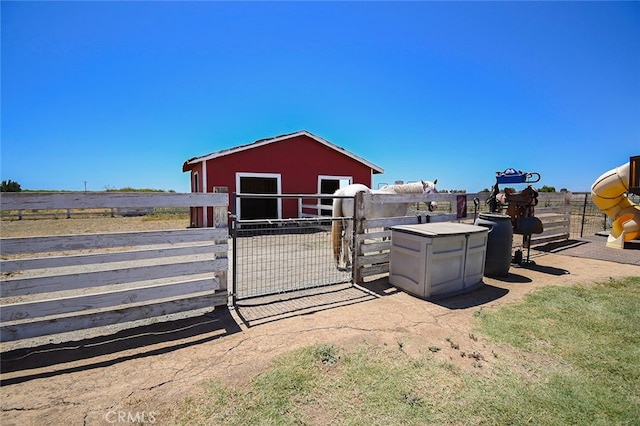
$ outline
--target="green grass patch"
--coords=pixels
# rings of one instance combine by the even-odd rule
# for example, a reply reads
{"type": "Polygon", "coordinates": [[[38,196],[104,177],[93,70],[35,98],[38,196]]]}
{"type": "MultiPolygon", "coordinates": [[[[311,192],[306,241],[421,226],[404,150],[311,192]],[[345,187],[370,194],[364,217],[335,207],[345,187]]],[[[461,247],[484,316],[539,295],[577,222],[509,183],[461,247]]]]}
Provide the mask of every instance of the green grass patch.
{"type": "Polygon", "coordinates": [[[270,368],[244,387],[229,388],[214,380],[203,383],[202,392],[188,398],[175,415],[176,424],[274,425],[332,424],[351,425],[495,424],[524,425],[627,425],[638,424],[640,400],[640,277],[588,286],[564,287],[546,287],[527,296],[523,302],[492,311],[483,309],[476,317],[475,334],[504,348],[500,356],[478,361],[483,367],[459,368],[440,354],[426,336],[423,351],[416,355],[408,355],[400,342],[397,346],[364,345],[349,351],[327,344],[320,344],[294,351],[276,359],[270,368]]]}
{"type": "MultiPolygon", "coordinates": [[[[536,354],[546,357],[547,361],[532,366],[542,379],[511,395],[512,403],[506,404],[522,407],[519,411],[532,418],[539,418],[541,411],[564,424],[637,424],[640,417],[640,284],[639,277],[600,283],[593,286],[547,287],[526,296],[524,302],[479,315],[479,329],[493,340],[510,345],[526,353],[536,354]]],[[[492,403],[507,411],[503,402],[508,395],[501,391],[502,397],[492,398],[492,403]]]]}

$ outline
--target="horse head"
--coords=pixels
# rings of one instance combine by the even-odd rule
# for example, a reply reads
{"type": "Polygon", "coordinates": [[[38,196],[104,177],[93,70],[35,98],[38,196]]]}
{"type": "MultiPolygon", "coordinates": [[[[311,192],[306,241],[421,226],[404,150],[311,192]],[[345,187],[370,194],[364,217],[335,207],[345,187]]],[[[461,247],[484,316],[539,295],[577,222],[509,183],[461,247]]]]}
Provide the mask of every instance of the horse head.
{"type": "MultiPolygon", "coordinates": [[[[438,193],[438,191],[436,187],[437,182],[437,178],[433,182],[427,181],[421,181],[423,186],[423,193],[426,194],[434,193],[438,193]]],[[[428,207],[429,211],[434,211],[436,210],[438,206],[436,202],[435,201],[430,203],[428,207]]]]}
{"type": "Polygon", "coordinates": [[[427,181],[422,180],[423,189],[423,193],[425,194],[434,193],[438,193],[436,186],[437,182],[436,178],[433,182],[427,181]]]}

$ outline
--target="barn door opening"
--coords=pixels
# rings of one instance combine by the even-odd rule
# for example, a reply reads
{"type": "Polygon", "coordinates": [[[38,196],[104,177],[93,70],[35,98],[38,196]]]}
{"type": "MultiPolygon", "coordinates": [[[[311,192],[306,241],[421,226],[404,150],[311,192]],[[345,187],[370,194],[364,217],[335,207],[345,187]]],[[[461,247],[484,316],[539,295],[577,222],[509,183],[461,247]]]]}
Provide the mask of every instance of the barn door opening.
{"type": "MultiPolygon", "coordinates": [[[[352,184],[352,177],[342,176],[330,176],[320,175],[318,178],[318,194],[334,194],[336,190],[352,184]]],[[[328,206],[327,209],[323,209],[317,213],[319,216],[326,215],[331,215],[331,208],[333,201],[332,199],[321,199],[320,203],[324,206],[324,205],[328,206]]]]}
{"type": "MultiPolygon", "coordinates": [[[[239,200],[240,205],[236,207],[240,220],[267,219],[279,219],[281,216],[281,200],[276,198],[263,198],[241,197],[239,200]]],[[[237,184],[238,192],[242,194],[280,194],[280,175],[268,174],[245,174],[237,173],[237,184]]]]}

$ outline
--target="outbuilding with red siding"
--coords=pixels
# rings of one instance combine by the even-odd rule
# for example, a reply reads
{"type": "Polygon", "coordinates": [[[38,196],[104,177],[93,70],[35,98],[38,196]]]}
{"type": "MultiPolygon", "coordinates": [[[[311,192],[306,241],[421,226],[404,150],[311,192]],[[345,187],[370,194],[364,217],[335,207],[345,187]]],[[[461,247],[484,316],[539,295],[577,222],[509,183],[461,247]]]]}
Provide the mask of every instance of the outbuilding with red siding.
{"type": "MultiPolygon", "coordinates": [[[[336,145],[305,130],[260,140],[249,144],[219,151],[187,160],[183,165],[183,172],[191,172],[191,192],[218,192],[227,187],[230,195],[235,192],[249,194],[332,194],[339,188],[348,184],[360,183],[372,188],[374,174],[384,173],[382,168],[336,145]]],[[[236,207],[241,219],[276,219],[298,217],[297,200],[243,199],[242,204],[236,207]]],[[[202,212],[200,208],[192,211],[192,222],[193,226],[212,225],[211,212],[202,212]]],[[[232,208],[233,199],[229,199],[232,208]]]]}

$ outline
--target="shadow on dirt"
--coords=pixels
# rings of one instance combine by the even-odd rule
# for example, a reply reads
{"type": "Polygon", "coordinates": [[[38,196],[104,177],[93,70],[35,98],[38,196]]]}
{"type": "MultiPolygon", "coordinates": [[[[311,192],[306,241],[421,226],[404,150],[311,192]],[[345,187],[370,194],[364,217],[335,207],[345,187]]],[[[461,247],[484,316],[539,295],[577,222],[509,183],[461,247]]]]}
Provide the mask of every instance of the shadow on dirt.
{"type": "Polygon", "coordinates": [[[3,386],[27,381],[113,365],[124,361],[162,354],[210,341],[239,332],[241,328],[226,307],[218,307],[213,312],[197,317],[157,323],[150,325],[123,330],[113,334],[83,340],[18,349],[1,353],[0,361],[3,386]],[[43,371],[28,371],[54,365],[55,369],[43,371]],[[84,360],[90,361],[79,365],[62,365],[69,363],[78,363],[84,360]],[[24,372],[24,375],[5,375],[16,372],[24,372]]]}
{"type": "Polygon", "coordinates": [[[518,274],[510,272],[505,276],[491,276],[492,279],[503,282],[507,283],[518,284],[522,284],[534,282],[531,278],[518,274]]]}
{"type": "Polygon", "coordinates": [[[507,283],[530,283],[534,280],[530,278],[516,273],[519,269],[525,269],[550,275],[559,276],[570,274],[569,270],[549,266],[539,265],[532,261],[525,262],[520,265],[515,264],[511,264],[508,274],[504,276],[491,276],[492,279],[507,283]]]}
{"type": "Polygon", "coordinates": [[[236,312],[238,316],[247,327],[257,326],[289,317],[305,315],[342,306],[350,305],[375,299],[377,296],[362,288],[346,283],[323,287],[242,300],[236,303],[236,312]]]}
{"type": "Polygon", "coordinates": [[[564,250],[575,248],[581,246],[585,244],[589,244],[589,241],[575,240],[571,239],[567,239],[562,241],[552,242],[546,244],[534,246],[535,250],[543,252],[552,253],[560,252],[564,250]]]}
{"type": "Polygon", "coordinates": [[[581,237],[580,240],[569,240],[541,245],[533,247],[535,250],[544,253],[555,253],[563,255],[573,256],[627,264],[640,265],[640,242],[635,242],[629,241],[625,243],[624,249],[611,248],[606,245],[607,241],[606,235],[600,235],[596,235],[581,237]],[[632,249],[637,247],[637,250],[632,249]]]}
{"type": "Polygon", "coordinates": [[[568,270],[549,266],[539,265],[535,263],[531,262],[530,263],[524,264],[520,267],[530,270],[551,275],[558,276],[571,274],[568,270]]]}
{"type": "Polygon", "coordinates": [[[499,299],[505,296],[509,293],[508,289],[497,287],[486,284],[475,290],[464,294],[453,296],[449,298],[435,300],[430,302],[450,309],[464,309],[482,305],[499,299]]]}
{"type": "MultiPolygon", "coordinates": [[[[509,290],[485,284],[477,289],[463,294],[454,295],[440,299],[425,300],[425,303],[433,303],[451,309],[462,309],[480,305],[499,299],[507,294],[509,290]]],[[[400,291],[389,283],[387,277],[368,282],[360,285],[378,296],[386,296],[394,294],[400,291]]]]}
{"type": "Polygon", "coordinates": [[[367,282],[360,283],[359,286],[370,292],[379,296],[386,296],[394,294],[400,292],[400,290],[396,288],[389,283],[389,279],[386,275],[385,277],[377,279],[367,282]]]}

